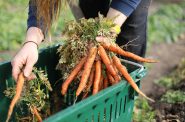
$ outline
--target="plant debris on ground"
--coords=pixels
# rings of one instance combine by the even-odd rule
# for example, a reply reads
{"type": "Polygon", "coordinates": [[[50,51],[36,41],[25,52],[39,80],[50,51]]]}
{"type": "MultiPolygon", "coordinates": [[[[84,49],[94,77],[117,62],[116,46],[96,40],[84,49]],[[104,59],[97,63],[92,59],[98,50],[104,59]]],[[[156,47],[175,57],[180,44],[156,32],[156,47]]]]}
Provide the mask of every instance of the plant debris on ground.
{"type": "Polygon", "coordinates": [[[179,64],[169,75],[165,76],[156,82],[156,84],[154,87],[154,92],[149,96],[152,96],[156,102],[154,103],[147,103],[149,102],[142,100],[144,99],[138,99],[140,100],[136,101],[136,107],[134,115],[134,122],[141,122],[146,121],[150,118],[152,117],[153,120],[149,122],[163,122],[161,121],[170,122],[184,122],[185,120],[185,58],[183,58],[181,62],[179,64]],[[149,114],[149,116],[139,116],[141,118],[138,118],[139,113],[140,114],[142,114],[146,115],[145,113],[149,114]],[[144,103],[145,107],[142,107],[144,103]]]}

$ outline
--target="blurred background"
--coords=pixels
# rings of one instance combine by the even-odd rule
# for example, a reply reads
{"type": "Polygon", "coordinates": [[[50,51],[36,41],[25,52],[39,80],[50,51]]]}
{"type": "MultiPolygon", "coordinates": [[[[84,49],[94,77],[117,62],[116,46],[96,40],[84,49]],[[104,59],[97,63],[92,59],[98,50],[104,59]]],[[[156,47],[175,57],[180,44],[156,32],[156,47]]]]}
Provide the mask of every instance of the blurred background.
{"type": "MultiPolygon", "coordinates": [[[[149,103],[141,98],[137,99],[134,111],[133,122],[153,122],[162,121],[166,122],[170,121],[177,122],[185,122],[185,112],[185,0],[155,0],[157,1],[152,1],[149,12],[148,23],[148,40],[147,57],[153,57],[159,59],[160,63],[145,66],[148,68],[148,73],[146,77],[142,80],[142,89],[145,93],[157,101],[154,103],[149,103]]],[[[23,41],[24,40],[27,27],[27,18],[28,0],[0,0],[0,62],[7,61],[11,59],[15,55],[16,51],[20,48],[23,41]]],[[[67,7],[64,13],[62,10],[58,21],[54,25],[52,32],[52,42],[48,42],[41,45],[41,48],[55,44],[59,38],[60,34],[63,29],[65,22],[74,19],[74,18],[69,8],[67,7]]]]}

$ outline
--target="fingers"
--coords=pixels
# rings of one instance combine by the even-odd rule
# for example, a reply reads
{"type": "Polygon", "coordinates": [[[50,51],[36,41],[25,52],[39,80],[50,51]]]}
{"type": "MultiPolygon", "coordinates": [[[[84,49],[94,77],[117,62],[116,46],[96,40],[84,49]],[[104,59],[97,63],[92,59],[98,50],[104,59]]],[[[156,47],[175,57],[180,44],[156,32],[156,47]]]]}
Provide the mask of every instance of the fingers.
{"type": "Polygon", "coordinates": [[[30,73],[32,74],[27,78],[28,81],[32,80],[36,78],[36,75],[34,73],[30,73]]]}
{"type": "Polygon", "coordinates": [[[95,38],[97,39],[96,40],[99,42],[106,42],[107,40],[105,37],[99,36],[95,38]]]}
{"type": "Polygon", "coordinates": [[[111,40],[107,38],[102,36],[98,36],[97,38],[96,36],[96,41],[100,43],[111,43],[111,40]]]}
{"type": "Polygon", "coordinates": [[[25,67],[23,71],[24,72],[24,76],[27,78],[31,75],[33,67],[35,63],[33,60],[29,60],[29,57],[26,63],[25,67]]]}
{"type": "Polygon", "coordinates": [[[17,78],[22,68],[22,66],[20,62],[15,59],[16,60],[14,60],[11,62],[12,66],[12,73],[13,79],[17,81],[17,78]]]}
{"type": "MultiPolygon", "coordinates": [[[[28,62],[26,62],[24,70],[23,69],[24,75],[27,79],[28,80],[32,80],[36,78],[36,77],[32,72],[32,71],[34,64],[30,59],[28,62]]],[[[18,76],[20,73],[23,67],[23,63],[22,65],[21,62],[16,60],[16,59],[11,62],[13,70],[12,68],[12,74],[13,78],[17,81],[18,76]]]]}
{"type": "Polygon", "coordinates": [[[27,44],[23,46],[13,59],[11,63],[12,63],[12,75],[15,80],[17,80],[17,78],[19,74],[21,71],[22,70],[24,74],[24,75],[28,80],[29,78],[29,77],[32,71],[34,64],[37,62],[38,58],[38,51],[36,46],[34,45],[36,44],[31,43],[27,43],[27,44]]]}

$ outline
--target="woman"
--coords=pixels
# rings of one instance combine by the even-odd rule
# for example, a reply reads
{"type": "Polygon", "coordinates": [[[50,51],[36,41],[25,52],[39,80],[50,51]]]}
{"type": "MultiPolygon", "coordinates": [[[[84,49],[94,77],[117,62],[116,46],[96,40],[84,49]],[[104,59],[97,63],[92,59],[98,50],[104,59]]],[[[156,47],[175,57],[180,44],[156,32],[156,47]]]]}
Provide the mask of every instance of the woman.
{"type": "MultiPolygon", "coordinates": [[[[132,45],[138,45],[136,46],[128,46],[127,50],[141,56],[145,56],[146,44],[146,38],[147,22],[148,8],[150,4],[150,0],[112,0],[112,3],[108,0],[79,0],[79,5],[83,13],[86,18],[93,18],[97,16],[99,11],[103,14],[108,18],[113,18],[117,16],[114,22],[117,26],[121,27],[121,32],[118,36],[117,43],[122,46],[132,40],[132,45]]],[[[33,66],[37,62],[38,58],[38,47],[44,38],[50,28],[52,21],[56,19],[62,2],[61,0],[30,0],[29,5],[28,19],[27,24],[28,22],[28,28],[25,41],[22,47],[15,56],[12,61],[12,77],[16,80],[20,71],[24,65],[24,70],[23,70],[25,77],[29,77],[32,71],[33,66]]],[[[98,37],[97,36],[97,40],[101,41],[101,40],[106,38],[98,37]]]]}

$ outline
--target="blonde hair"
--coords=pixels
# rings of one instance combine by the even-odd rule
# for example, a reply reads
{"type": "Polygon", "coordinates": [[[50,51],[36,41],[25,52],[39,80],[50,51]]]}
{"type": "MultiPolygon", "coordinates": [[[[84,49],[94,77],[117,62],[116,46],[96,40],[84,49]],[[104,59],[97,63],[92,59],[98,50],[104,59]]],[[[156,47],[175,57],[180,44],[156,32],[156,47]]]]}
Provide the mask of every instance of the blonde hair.
{"type": "Polygon", "coordinates": [[[51,24],[52,26],[53,21],[57,20],[58,16],[60,12],[61,6],[61,4],[65,5],[67,1],[68,0],[30,0],[32,5],[36,6],[37,12],[36,10],[36,15],[38,27],[39,26],[43,25],[42,26],[43,33],[45,33],[45,32],[50,30],[51,28],[51,24]]]}

